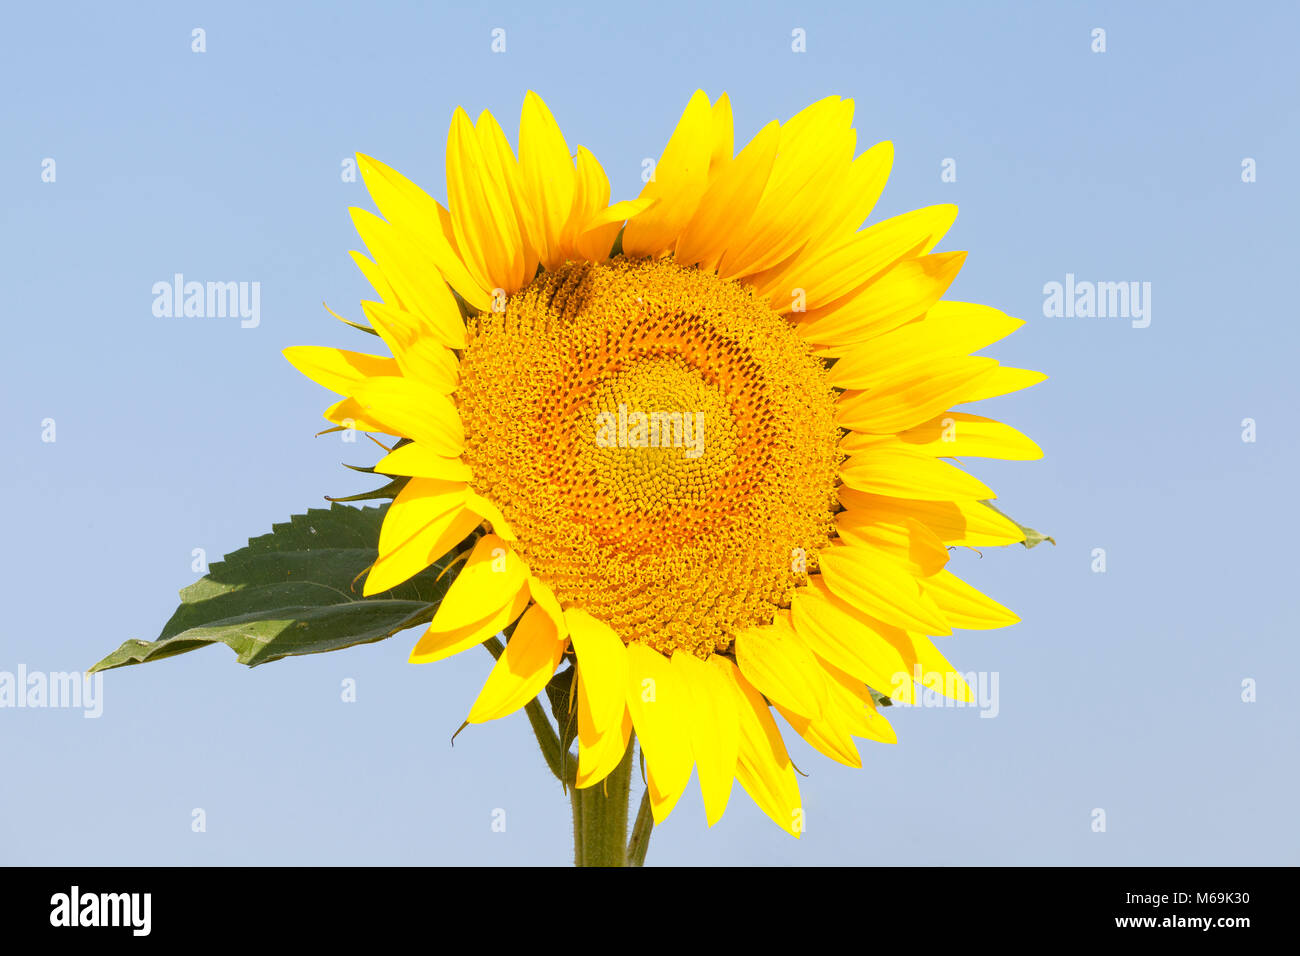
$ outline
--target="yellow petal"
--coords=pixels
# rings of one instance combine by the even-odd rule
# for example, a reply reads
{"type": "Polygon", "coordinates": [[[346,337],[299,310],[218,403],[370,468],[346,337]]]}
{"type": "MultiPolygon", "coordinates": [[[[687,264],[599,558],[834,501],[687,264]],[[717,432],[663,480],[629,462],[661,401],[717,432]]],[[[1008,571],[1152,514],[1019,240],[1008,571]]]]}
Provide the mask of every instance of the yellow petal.
{"type": "Polygon", "coordinates": [[[681,685],[685,686],[690,700],[690,738],[709,827],[723,816],[735,776],[739,749],[739,711],[737,699],[727,673],[731,663],[717,655],[703,661],[688,652],[675,651],[670,661],[681,685]]]}
{"type": "Polygon", "coordinates": [[[523,280],[526,284],[536,273],[540,259],[539,242],[539,231],[521,168],[502,129],[490,112],[485,110],[480,114],[476,127],[489,179],[502,185],[503,195],[508,198],[521,237],[523,260],[523,280]]]}
{"type": "Polygon", "coordinates": [[[460,459],[441,456],[426,446],[413,442],[397,448],[376,463],[375,472],[388,475],[423,477],[455,482],[467,482],[473,477],[471,469],[460,459]]]}
{"type": "Polygon", "coordinates": [[[991,419],[964,413],[948,411],[899,434],[898,440],[914,450],[933,455],[947,457],[987,457],[1008,460],[1034,460],[1042,457],[1042,451],[1031,439],[1012,427],[991,419]]]}
{"type": "Polygon", "coordinates": [[[828,370],[828,380],[838,388],[863,389],[898,376],[899,371],[918,364],[930,364],[934,359],[969,354],[1009,335],[1024,323],[995,309],[973,304],[941,301],[935,304],[922,318],[843,350],[838,361],[828,370]]]}
{"type": "Polygon", "coordinates": [[[528,579],[528,583],[530,594],[535,603],[550,617],[556,628],[559,636],[567,638],[568,634],[568,626],[559,603],[552,589],[530,572],[528,579]]]}
{"type": "Polygon", "coordinates": [[[900,672],[906,675],[910,666],[897,645],[883,635],[876,621],[833,593],[821,577],[813,577],[808,586],[796,590],[792,603],[792,620],[801,638],[820,659],[830,663],[884,693],[888,693],[900,672]]]}
{"type": "MultiPolygon", "coordinates": [[[[956,205],[946,204],[918,209],[879,223],[843,238],[830,247],[818,250],[816,258],[806,262],[803,255],[791,266],[759,288],[759,295],[765,295],[767,287],[780,286],[774,290],[783,297],[778,309],[789,312],[791,301],[788,290],[797,287],[806,290],[806,305],[810,310],[829,305],[880,277],[892,266],[938,241],[956,219],[956,205]]],[[[819,327],[813,320],[808,333],[813,336],[819,327]]],[[[908,318],[921,313],[923,309],[912,313],[908,318]]]]}
{"type": "Polygon", "coordinates": [[[812,244],[816,246],[823,241],[859,230],[875,206],[887,182],[892,166],[894,151],[892,142],[884,141],[871,147],[853,161],[841,196],[834,207],[825,213],[826,228],[820,236],[815,236],[812,244]]]}
{"type": "Polygon", "coordinates": [[[562,255],[566,259],[578,259],[577,241],[594,215],[608,206],[610,187],[608,178],[596,157],[584,146],[579,146],[576,159],[575,193],[569,218],[562,231],[561,240],[562,255]]]}
{"type": "Polygon", "coordinates": [[[374,328],[393,352],[400,375],[424,384],[445,395],[451,394],[458,385],[459,363],[454,353],[437,339],[424,321],[412,314],[376,302],[363,302],[363,310],[374,328]]]}
{"type": "Polygon", "coordinates": [[[988,376],[972,381],[956,400],[960,402],[973,402],[999,396],[1031,387],[1047,379],[1047,374],[1038,371],[1004,366],[998,366],[988,376]]]}
{"type": "Polygon", "coordinates": [[[924,577],[932,575],[943,569],[949,558],[948,551],[938,536],[918,520],[910,517],[892,518],[872,514],[868,512],[846,510],[836,516],[836,528],[840,537],[850,544],[874,547],[902,562],[915,577],[924,577]]]}
{"type": "Polygon", "coordinates": [[[890,744],[897,743],[897,735],[888,721],[879,711],[866,684],[822,659],[821,664],[826,669],[832,698],[840,714],[852,724],[849,731],[854,736],[890,744]]]}
{"type": "MultiPolygon", "coordinates": [[[[843,669],[854,677],[865,681],[878,691],[904,703],[914,703],[915,681],[925,679],[928,674],[938,675],[945,687],[937,689],[961,700],[970,700],[970,688],[925,635],[889,624],[840,601],[835,601],[833,608],[824,603],[815,627],[830,626],[836,628],[835,639],[842,643],[854,643],[865,649],[864,653],[875,665],[876,675],[863,675],[849,660],[843,669]]],[[[823,657],[826,662],[844,666],[828,657],[823,657]]],[[[832,641],[825,644],[834,651],[832,641]]],[[[810,646],[817,643],[809,637],[810,646]]],[[[805,617],[798,626],[808,622],[805,617]]]]}
{"type": "Polygon", "coordinates": [[[885,519],[915,518],[930,528],[944,544],[969,546],[1004,545],[1023,541],[1024,535],[1012,521],[978,501],[926,501],[869,495],[842,486],[837,493],[841,502],[849,511],[862,510],[885,519]]]}
{"type": "Polygon", "coordinates": [[[489,165],[474,127],[462,108],[456,109],[448,136],[446,158],[448,205],[456,238],[470,272],[490,290],[501,289],[506,295],[516,291],[524,283],[524,263],[523,242],[507,184],[491,177],[489,165]]]}
{"type": "Polygon", "coordinates": [[[907,633],[906,638],[911,644],[913,659],[913,678],[918,678],[921,686],[937,692],[954,700],[966,703],[974,702],[974,694],[964,678],[926,636],[915,633],[907,633]]]}
{"type": "Polygon", "coordinates": [[[527,589],[526,573],[522,560],[515,555],[508,544],[495,534],[486,534],[476,542],[464,565],[442,599],[431,623],[431,629],[435,634],[454,631],[492,616],[527,589]]]}
{"type": "Polygon", "coordinates": [[[818,751],[829,758],[848,766],[858,768],[862,766],[861,757],[849,734],[825,717],[817,719],[810,719],[773,702],[774,707],[799,735],[818,751]]]}
{"type": "MultiPolygon", "coordinates": [[[[445,280],[476,308],[486,310],[490,302],[490,296],[480,283],[471,277],[458,252],[447,240],[439,222],[439,206],[431,197],[408,179],[372,157],[357,153],[358,165],[368,191],[383,215],[401,233],[398,242],[414,245],[430,260],[445,280]]],[[[358,263],[385,302],[395,304],[376,282],[376,278],[358,259],[358,263]]]]}
{"type": "Polygon", "coordinates": [[[355,227],[400,301],[388,304],[417,314],[425,319],[445,337],[444,344],[462,347],[464,343],[464,331],[458,304],[447,283],[426,257],[418,245],[408,241],[409,237],[395,230],[392,226],[365,210],[353,208],[349,210],[355,227]]]}
{"type": "MultiPolygon", "coordinates": [[[[464,348],[466,341],[466,330],[458,308],[444,283],[443,290],[448,292],[444,310],[434,318],[410,312],[384,303],[362,301],[363,310],[375,329],[390,347],[399,364],[419,363],[415,366],[421,372],[414,377],[425,377],[424,368],[431,368],[430,377],[446,378],[454,384],[454,373],[458,364],[450,348],[464,348]]],[[[404,366],[403,373],[411,375],[404,366]]]]}
{"type": "Polygon", "coordinates": [[[571,211],[576,184],[576,172],[567,143],[548,107],[536,93],[529,91],[526,95],[521,114],[519,159],[524,183],[530,199],[538,232],[535,238],[542,263],[546,269],[553,270],[563,263],[561,237],[571,211]]]}
{"type": "Polygon", "coordinates": [[[957,276],[965,260],[966,252],[950,252],[903,259],[868,285],[841,309],[822,317],[809,316],[798,328],[798,333],[808,341],[838,345],[848,345],[865,340],[924,314],[937,303],[957,276]]]}
{"type": "Polygon", "coordinates": [[[840,477],[844,484],[855,490],[880,495],[929,500],[948,500],[959,498],[982,500],[996,498],[995,493],[987,486],[958,468],[924,453],[894,443],[872,446],[852,456],[840,466],[840,477]]]}
{"type": "Polygon", "coordinates": [[[398,298],[380,269],[374,262],[358,251],[352,250],[350,254],[381,300],[389,304],[397,304],[398,298]]]}
{"type": "Polygon", "coordinates": [[[477,646],[492,637],[500,633],[521,615],[528,604],[529,597],[526,589],[521,589],[502,607],[483,619],[450,631],[437,631],[430,627],[416,644],[409,657],[409,663],[427,663],[439,661],[477,646]]]}
{"type": "Polygon", "coordinates": [[[609,258],[613,245],[624,222],[639,214],[658,201],[652,198],[620,202],[596,212],[583,223],[576,240],[574,251],[580,259],[596,262],[609,258]]]}
{"type": "Polygon", "coordinates": [[[506,716],[528,704],[543,690],[562,660],[567,641],[558,635],[554,624],[546,613],[534,604],[525,611],[469,713],[467,722],[477,723],[506,716]]]}
{"type": "MultiPolygon", "coordinates": [[[[625,712],[628,663],[626,648],[622,641],[608,625],[581,608],[568,608],[565,615],[581,681],[579,692],[580,706],[588,707],[591,720],[590,729],[594,735],[601,736],[618,728],[625,712]]],[[[596,740],[592,735],[583,742],[580,725],[580,742],[594,747],[596,740]]]]}
{"type": "Polygon", "coordinates": [[[735,774],[742,786],[765,814],[784,830],[799,838],[804,829],[804,815],[793,764],[789,757],[778,729],[762,696],[745,678],[737,667],[727,661],[723,671],[734,690],[737,703],[739,740],[735,774]]]}
{"type": "Polygon", "coordinates": [[[848,545],[823,549],[818,556],[822,575],[833,593],[868,614],[890,624],[927,633],[945,635],[951,633],[951,628],[933,601],[921,592],[917,579],[887,556],[873,549],[848,545]]]}
{"type": "Polygon", "coordinates": [[[836,422],[846,429],[874,434],[895,433],[920,424],[956,402],[969,400],[963,396],[979,390],[983,378],[996,372],[997,362],[991,358],[972,356],[960,356],[933,362],[926,370],[909,370],[866,391],[845,391],[837,401],[836,422]]]}
{"type": "Polygon", "coordinates": [[[322,415],[325,419],[341,427],[350,428],[365,432],[373,432],[388,433],[388,427],[381,423],[372,419],[361,405],[354,398],[346,398],[328,407],[322,415]]]}
{"type": "Polygon", "coordinates": [[[575,787],[579,789],[590,787],[599,783],[618,766],[627,750],[632,728],[631,718],[625,706],[619,719],[614,725],[603,730],[592,716],[589,701],[583,696],[581,675],[579,675],[578,737],[579,741],[579,759],[575,779],[575,787]]]}
{"type": "Polygon", "coordinates": [[[829,97],[806,108],[782,126],[778,154],[762,197],[742,231],[733,240],[718,265],[719,275],[724,279],[744,277],[774,268],[793,255],[824,229],[827,214],[842,202],[857,134],[851,129],[852,102],[829,97]]]}
{"type": "Polygon", "coordinates": [[[491,524],[495,533],[507,541],[515,541],[517,538],[506,519],[496,504],[485,497],[476,493],[472,492],[468,495],[465,506],[491,524]]]}
{"type": "Polygon", "coordinates": [[[381,555],[391,551],[422,530],[431,522],[449,511],[462,507],[469,489],[464,482],[432,479],[420,477],[409,480],[390,505],[381,528],[377,547],[381,555]]]}
{"type": "Polygon", "coordinates": [[[668,658],[643,644],[635,643],[627,645],[629,675],[627,704],[646,759],[649,781],[651,785],[651,808],[656,823],[662,822],[672,810],[688,782],[693,761],[691,745],[689,693],[668,658]]]}
{"type": "Polygon", "coordinates": [[[976,630],[1000,628],[1017,623],[1020,619],[1014,612],[995,601],[948,571],[944,571],[924,580],[921,585],[923,590],[936,604],[953,627],[976,630]]]}
{"type": "Polygon", "coordinates": [[[369,419],[382,422],[387,433],[409,438],[425,445],[437,453],[449,457],[458,457],[464,446],[464,430],[456,407],[448,397],[423,384],[400,377],[375,377],[358,384],[353,397],[369,419]]]}
{"type": "Polygon", "coordinates": [[[736,661],[745,677],[769,699],[809,718],[819,718],[825,705],[826,691],[824,674],[812,654],[798,636],[786,615],[779,613],[772,625],[747,628],[736,636],[734,645],[736,661]]]}
{"type": "Polygon", "coordinates": [[[672,249],[680,232],[693,215],[706,188],[712,153],[712,116],[708,96],[698,89],[691,99],[655,167],[653,177],[643,188],[640,197],[660,200],[656,204],[630,221],[624,231],[623,248],[628,256],[657,256],[672,249]]]}
{"type": "Polygon", "coordinates": [[[401,490],[390,506],[379,535],[377,560],[368,573],[362,593],[369,596],[389,589],[432,565],[463,539],[477,523],[466,518],[463,505],[467,489],[463,483],[413,478],[401,490]]]}
{"type": "Polygon", "coordinates": [[[733,158],[734,152],[734,127],[732,110],[728,95],[724,92],[713,105],[711,109],[712,133],[712,149],[710,163],[710,171],[711,175],[721,166],[733,158]]]}
{"type": "Polygon", "coordinates": [[[701,264],[706,269],[714,269],[730,241],[750,217],[765,187],[775,158],[780,135],[780,125],[773,121],[761,130],[734,161],[728,163],[710,183],[695,212],[677,240],[675,259],[681,265],[701,264]]]}
{"type": "Polygon", "coordinates": [[[282,350],[287,360],[307,377],[330,390],[342,395],[349,395],[358,382],[373,376],[389,376],[398,374],[397,364],[393,359],[340,349],[315,346],[293,346],[282,350]]]}

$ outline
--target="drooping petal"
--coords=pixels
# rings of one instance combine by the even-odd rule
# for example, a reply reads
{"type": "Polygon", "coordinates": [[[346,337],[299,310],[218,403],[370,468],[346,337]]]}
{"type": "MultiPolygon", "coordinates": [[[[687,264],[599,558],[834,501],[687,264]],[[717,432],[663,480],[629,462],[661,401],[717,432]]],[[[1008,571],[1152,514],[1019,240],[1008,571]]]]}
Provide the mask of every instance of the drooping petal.
{"type": "Polygon", "coordinates": [[[736,773],[739,748],[739,707],[725,668],[732,666],[725,658],[713,656],[706,660],[700,660],[688,652],[678,650],[673,653],[671,663],[681,685],[686,687],[690,702],[690,740],[705,805],[707,822],[711,826],[720,819],[725,809],[736,773]]]}
{"type": "Polygon", "coordinates": [[[493,614],[522,591],[526,591],[526,572],[523,562],[515,555],[506,541],[494,534],[486,534],[478,539],[459,573],[442,599],[430,627],[436,632],[449,632],[481,620],[493,614]]]}
{"type": "Polygon", "coordinates": [[[689,692],[668,658],[643,644],[633,643],[627,646],[629,673],[627,704],[646,759],[652,812],[656,823],[662,822],[669,814],[687,785],[694,760],[691,745],[689,692]]]}
{"type": "Polygon", "coordinates": [[[525,706],[543,690],[562,660],[568,640],[558,635],[554,622],[535,604],[525,611],[469,713],[467,722],[477,723],[506,716],[525,706]]]}
{"type": "Polygon", "coordinates": [[[734,665],[727,660],[722,670],[736,693],[739,739],[735,774],[742,786],[765,814],[784,830],[799,838],[805,828],[803,810],[793,764],[789,757],[780,733],[762,696],[734,665]]]}
{"type": "Polygon", "coordinates": [[[464,501],[467,489],[463,483],[419,478],[412,478],[392,502],[381,529],[378,544],[378,558],[369,571],[363,589],[363,595],[368,596],[388,590],[432,565],[465,537],[478,521],[465,519],[464,501]]]}
{"type": "Polygon", "coordinates": [[[578,721],[579,759],[574,786],[580,790],[601,783],[618,765],[627,751],[633,724],[626,706],[622,708],[621,715],[612,727],[602,731],[601,726],[592,716],[590,700],[583,694],[581,674],[576,678],[579,687],[578,721]]]}
{"type": "Polygon", "coordinates": [[[579,729],[580,761],[578,770],[579,786],[587,786],[604,778],[617,764],[626,746],[626,738],[614,761],[609,764],[611,746],[606,737],[622,734],[622,726],[627,716],[626,694],[628,666],[626,647],[610,627],[581,608],[569,608],[564,612],[577,662],[579,685],[579,729]]]}

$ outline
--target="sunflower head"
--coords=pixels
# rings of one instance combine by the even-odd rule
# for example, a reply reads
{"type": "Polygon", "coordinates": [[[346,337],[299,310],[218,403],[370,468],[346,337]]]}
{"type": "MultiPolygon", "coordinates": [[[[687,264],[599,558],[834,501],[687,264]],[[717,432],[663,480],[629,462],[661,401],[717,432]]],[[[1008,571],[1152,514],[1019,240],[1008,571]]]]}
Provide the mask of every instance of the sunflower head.
{"type": "Polygon", "coordinates": [[[545,104],[531,92],[523,104],[517,157],[492,115],[455,114],[448,139],[446,207],[376,159],[358,157],[367,186],[383,217],[354,209],[354,221],[372,257],[353,254],[378,296],[362,308],[390,357],[306,346],[286,350],[289,361],[342,398],[325,412],[329,421],[403,439],[375,470],[408,479],[388,512],[364,592],[380,593],[454,552],[464,563],[411,659],[442,660],[508,629],[511,638],[467,717],[471,723],[502,717],[529,703],[569,657],[577,671],[578,787],[597,784],[621,762],[634,727],[641,740],[655,821],[667,817],[696,768],[710,824],[720,817],[737,778],[771,819],[797,836],[803,826],[798,787],[773,712],[823,754],[860,767],[854,737],[894,742],[876,697],[911,701],[915,679],[927,675],[960,700],[971,692],[929,637],[1014,623],[1015,616],[946,570],[951,548],[1020,542],[1021,529],[982,502],[994,492],[943,458],[1038,458],[1038,446],[1010,427],[952,407],[1027,387],[1045,377],[970,354],[1014,331],[1020,322],[984,306],[942,300],[965,255],[932,251],[955,218],[953,206],[929,207],[863,227],[889,175],[893,149],[884,142],[857,155],[851,102],[832,96],[764,129],[736,153],[729,102],[696,92],[638,199],[612,204],[605,172],[586,148],[571,151],[545,104]]]}

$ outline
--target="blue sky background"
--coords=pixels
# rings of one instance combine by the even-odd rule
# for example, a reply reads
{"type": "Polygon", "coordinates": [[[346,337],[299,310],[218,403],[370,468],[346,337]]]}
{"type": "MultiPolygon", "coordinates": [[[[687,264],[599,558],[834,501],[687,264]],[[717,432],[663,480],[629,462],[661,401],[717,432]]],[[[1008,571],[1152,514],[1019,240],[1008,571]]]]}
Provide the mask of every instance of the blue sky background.
{"type": "MultiPolygon", "coordinates": [[[[940,639],[958,669],[999,673],[999,716],[983,720],[976,709],[893,709],[899,746],[862,744],[865,770],[848,770],[793,739],[809,829],[798,843],[771,825],[737,786],[724,820],[707,830],[695,782],[651,844],[651,864],[1151,864],[1298,863],[1296,630],[1297,311],[1293,289],[1299,143],[1294,4],[606,4],[556,10],[543,4],[223,4],[8,4],[0,18],[6,354],[3,415],[6,604],[0,622],[0,670],[83,670],[128,637],[152,638],[172,611],[198,546],[214,560],[294,512],[369,486],[339,462],[368,463],[366,447],[313,436],[328,395],[285,364],[280,349],[306,343],[368,347],[321,309],[321,299],[354,318],[369,290],[347,255],[359,246],[346,207],[369,204],[361,184],[340,181],[340,162],[356,149],[380,157],[444,199],[443,150],[452,109],[492,109],[513,139],[525,90],[545,96],[571,143],[593,149],[622,199],[640,190],[641,159],[657,155],[693,89],[731,93],[740,140],[830,92],[856,99],[860,148],[892,138],[897,161],[874,219],[936,202],[958,202],[962,215],[941,248],[971,250],[949,298],[989,303],[1028,322],[990,355],[1052,374],[1048,383],[974,408],[1026,430],[1048,453],[1037,463],[974,462],[1010,514],[1055,536],[1058,545],[955,554],[950,567],[1021,613],[1018,627],[940,639]],[[151,286],[179,271],[192,279],[261,281],[261,322],[153,317],[151,286]],[[1152,283],[1152,321],[1043,317],[1043,285],[1065,278],[1152,283]],[[206,29],[207,53],[191,53],[191,28],[206,29]],[[506,29],[507,53],[489,51],[494,27],[506,29]],[[790,51],[793,28],[807,30],[807,53],[790,51]],[[1244,157],[1257,160],[1258,182],[1241,182],[1244,157]],[[1090,51],[1094,27],[1107,30],[1107,52],[1090,51]],[[957,182],[940,182],[940,163],[956,159],[957,182]],[[40,181],[45,157],[57,161],[57,182],[40,181]],[[1257,442],[1242,442],[1242,419],[1257,421],[1257,442]],[[41,442],[44,418],[57,421],[57,442],[41,442]],[[1241,701],[1244,679],[1257,681],[1257,702],[1241,701]],[[1106,549],[1106,573],[1090,570],[1096,547],[1106,549]],[[1093,808],[1106,810],[1106,833],[1092,831],[1093,808]]],[[[492,663],[480,650],[438,665],[407,665],[414,631],[375,645],[246,670],[224,646],[104,675],[105,713],[0,709],[0,862],[27,864],[564,863],[571,852],[569,804],[543,766],[522,714],[451,737],[492,663]],[[344,678],[357,680],[357,703],[339,701],[344,678]],[[192,809],[206,810],[207,832],[191,832],[192,809]],[[493,809],[507,810],[507,832],[491,831],[493,809]]]]}

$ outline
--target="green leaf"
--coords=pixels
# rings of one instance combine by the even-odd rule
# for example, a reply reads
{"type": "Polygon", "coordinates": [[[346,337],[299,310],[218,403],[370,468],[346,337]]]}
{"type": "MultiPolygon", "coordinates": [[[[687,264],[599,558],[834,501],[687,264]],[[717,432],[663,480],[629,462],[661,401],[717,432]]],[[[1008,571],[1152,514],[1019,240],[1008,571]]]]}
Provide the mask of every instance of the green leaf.
{"type": "Polygon", "coordinates": [[[554,718],[559,729],[561,749],[567,752],[577,735],[577,713],[576,702],[573,698],[573,681],[575,674],[575,669],[571,666],[556,673],[548,683],[545,688],[554,718]]]}
{"type": "Polygon", "coordinates": [[[990,500],[984,500],[982,503],[1009,520],[1021,531],[1025,538],[1021,542],[1028,550],[1045,541],[1056,546],[1056,542],[1053,538],[1020,523],[997,507],[990,500]]]}
{"type": "Polygon", "coordinates": [[[211,566],[207,575],[180,592],[182,602],[155,641],[129,640],[91,668],[91,672],[163,659],[216,643],[224,643],[236,652],[239,662],[252,666],[294,655],[318,653],[378,641],[430,619],[456,574],[438,575],[455,561],[457,551],[391,591],[368,597],[361,596],[361,577],[376,559],[379,530],[388,507],[356,508],[335,504],[328,509],[309,509],[305,515],[296,515],[211,566]]]}

